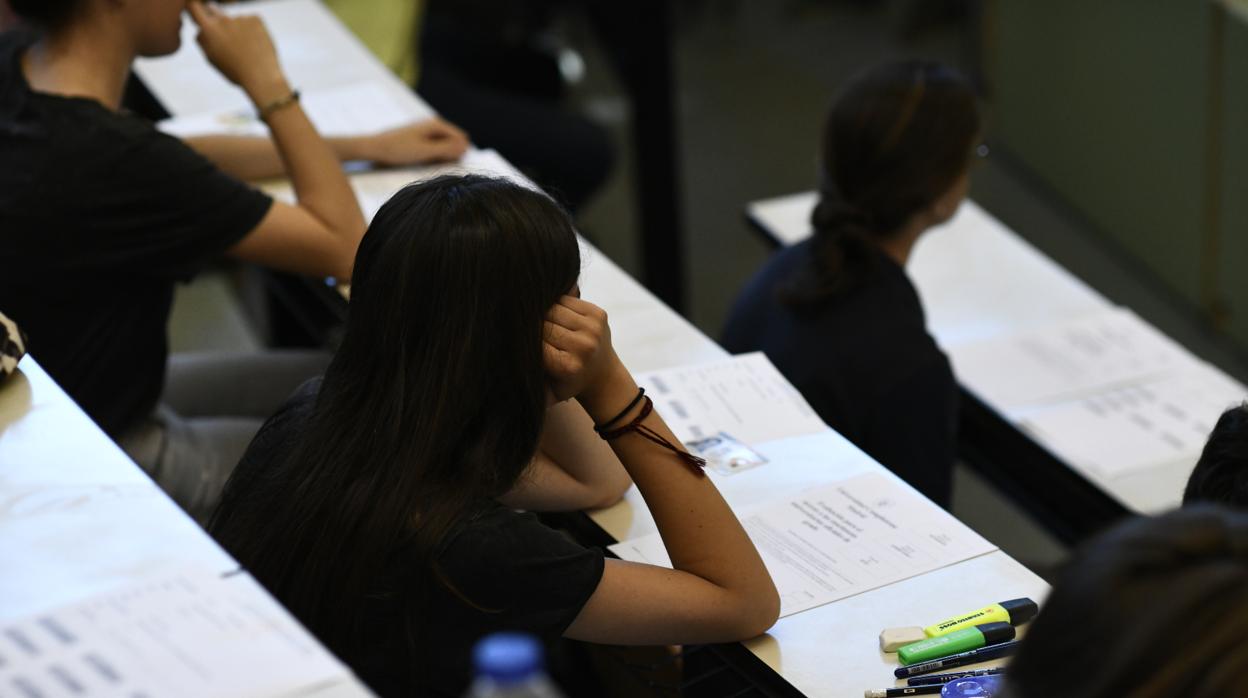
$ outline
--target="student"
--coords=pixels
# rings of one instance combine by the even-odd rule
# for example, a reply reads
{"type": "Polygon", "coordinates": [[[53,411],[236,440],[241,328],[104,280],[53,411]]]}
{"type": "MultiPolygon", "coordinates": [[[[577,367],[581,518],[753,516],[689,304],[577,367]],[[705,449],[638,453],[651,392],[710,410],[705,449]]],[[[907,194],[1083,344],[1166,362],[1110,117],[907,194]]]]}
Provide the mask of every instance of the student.
{"type": "Polygon", "coordinates": [[[210,138],[196,144],[209,158],[118,108],[134,57],[164,55],[178,49],[184,0],[6,0],[11,10],[38,34],[19,29],[0,34],[0,249],[0,305],[28,332],[31,352],[79,405],[190,513],[206,516],[230,470],[262,421],[301,381],[323,369],[324,357],[268,354],[174,361],[166,383],[166,331],[174,282],[186,280],[222,254],[295,273],[350,279],[352,257],[366,225],[339,163],[343,157],[409,162],[457,157],[467,142],[439,125],[419,124],[372,137],[324,141],[313,128],[284,76],[264,26],[254,17],[230,18],[197,1],[188,6],[200,29],[199,42],[212,64],[249,96],[272,131],[273,139],[210,138]],[[280,204],[236,178],[287,172],[293,180],[298,203],[280,204]]]}
{"type": "Polygon", "coordinates": [[[1184,506],[1205,502],[1223,504],[1235,507],[1248,507],[1248,402],[1226,410],[1219,418],[1188,481],[1183,497],[1184,506]]]}
{"type": "Polygon", "coordinates": [[[908,61],[873,68],[853,78],[836,99],[824,126],[820,199],[812,217],[814,238],[777,253],[747,285],[731,310],[723,335],[724,348],[735,353],[763,350],[830,425],[937,503],[949,506],[957,416],[957,390],[948,360],[927,332],[920,300],[904,269],[914,244],[925,231],[952,218],[968,191],[970,165],[981,130],[976,95],[963,77],[934,62],[908,61]]]}
{"type": "Polygon", "coordinates": [[[1009,698],[1159,698],[1175,696],[1190,698],[1243,695],[1243,671],[1248,661],[1248,514],[1206,505],[1154,517],[1129,520],[1085,544],[1066,565],[1005,674],[1009,698]]]}
{"type": "Polygon", "coordinates": [[[779,598],[755,548],[708,478],[695,466],[617,358],[604,312],[578,296],[579,247],[568,216],[546,196],[503,180],[446,176],[401,190],[380,210],[360,245],[349,313],[341,346],[320,384],[307,384],[262,429],[230,481],[208,529],[271,592],[382,696],[459,695],[468,680],[471,643],[489,631],[509,629],[599,643],[652,645],[740,640],[764,632],[777,619],[779,598]],[[612,560],[513,510],[571,510],[608,504],[628,487],[620,463],[647,501],[676,569],[612,560]],[[593,433],[593,424],[624,432],[605,442],[593,433]]]}

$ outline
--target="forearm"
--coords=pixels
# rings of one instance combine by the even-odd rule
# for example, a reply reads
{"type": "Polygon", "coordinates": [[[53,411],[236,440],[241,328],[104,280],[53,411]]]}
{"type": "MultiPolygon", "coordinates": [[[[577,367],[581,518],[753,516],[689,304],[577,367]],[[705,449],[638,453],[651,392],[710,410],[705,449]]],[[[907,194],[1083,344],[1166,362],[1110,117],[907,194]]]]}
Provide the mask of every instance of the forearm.
{"type": "MultiPolygon", "coordinates": [[[[292,183],[298,205],[319,219],[330,231],[355,247],[364,233],[366,224],[354,192],[342,170],[340,162],[332,147],[319,135],[299,104],[296,102],[270,113],[267,120],[281,162],[292,183]]],[[[258,106],[266,105],[290,93],[289,88],[283,80],[276,83],[246,89],[258,106]]]]}
{"type": "Polygon", "coordinates": [[[610,446],[595,433],[593,421],[579,403],[570,400],[553,405],[548,410],[539,448],[554,465],[591,491],[601,495],[600,500],[617,500],[631,484],[631,479],[610,446]]]}
{"type": "MultiPolygon", "coordinates": [[[[675,569],[691,573],[727,590],[755,598],[775,594],[774,586],[758,553],[734,514],[709,478],[696,472],[676,454],[635,433],[628,433],[612,440],[610,444],[645,500],[658,528],[675,569]]],[[[610,419],[636,395],[636,385],[626,371],[620,370],[602,391],[579,398],[589,415],[598,423],[610,419]]],[[[652,412],[642,423],[672,444],[680,444],[657,413],[652,412]]],[[[637,407],[629,418],[640,412],[637,407]]]]}
{"type": "MultiPolygon", "coordinates": [[[[287,176],[285,164],[272,138],[259,136],[215,135],[189,137],[185,142],[224,172],[244,181],[252,181],[287,176]]],[[[369,159],[365,137],[336,137],[324,139],[339,162],[369,159]]]]}

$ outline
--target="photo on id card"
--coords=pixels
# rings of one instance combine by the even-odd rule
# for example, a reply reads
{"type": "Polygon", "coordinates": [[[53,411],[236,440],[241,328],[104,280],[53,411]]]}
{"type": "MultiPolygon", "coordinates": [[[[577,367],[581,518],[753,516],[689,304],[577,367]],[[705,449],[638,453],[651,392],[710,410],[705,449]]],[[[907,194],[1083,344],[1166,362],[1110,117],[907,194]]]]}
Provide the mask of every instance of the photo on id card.
{"type": "Polygon", "coordinates": [[[726,475],[735,474],[767,462],[766,458],[721,430],[718,434],[685,443],[691,452],[706,459],[710,467],[717,472],[726,475]]]}

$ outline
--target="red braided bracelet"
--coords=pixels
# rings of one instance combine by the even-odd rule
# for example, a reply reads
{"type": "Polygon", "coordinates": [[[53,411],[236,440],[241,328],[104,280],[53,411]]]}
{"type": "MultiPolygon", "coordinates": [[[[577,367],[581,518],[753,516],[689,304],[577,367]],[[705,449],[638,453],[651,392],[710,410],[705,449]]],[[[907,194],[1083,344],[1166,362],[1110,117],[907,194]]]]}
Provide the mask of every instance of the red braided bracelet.
{"type": "Polygon", "coordinates": [[[704,469],[707,463],[705,459],[690,453],[678,447],[659,434],[641,423],[653,412],[653,402],[649,397],[643,395],[643,404],[641,410],[633,420],[625,425],[616,429],[599,431],[600,436],[605,440],[609,441],[631,432],[635,432],[644,438],[673,452],[694,472],[700,476],[705,476],[704,469]]]}

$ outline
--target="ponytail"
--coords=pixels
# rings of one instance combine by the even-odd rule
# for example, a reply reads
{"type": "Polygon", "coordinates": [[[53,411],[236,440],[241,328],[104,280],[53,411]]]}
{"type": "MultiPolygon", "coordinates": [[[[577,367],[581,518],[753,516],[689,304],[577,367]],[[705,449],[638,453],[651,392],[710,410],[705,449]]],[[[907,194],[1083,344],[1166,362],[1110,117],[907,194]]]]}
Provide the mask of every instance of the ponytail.
{"type": "Polygon", "coordinates": [[[831,184],[825,184],[819,201],[812,213],[811,222],[813,231],[811,261],[789,285],[781,290],[780,298],[785,304],[796,308],[820,303],[843,293],[871,271],[875,258],[872,252],[873,220],[869,213],[845,200],[831,184]]]}

